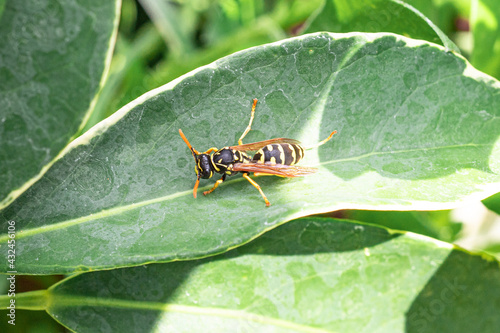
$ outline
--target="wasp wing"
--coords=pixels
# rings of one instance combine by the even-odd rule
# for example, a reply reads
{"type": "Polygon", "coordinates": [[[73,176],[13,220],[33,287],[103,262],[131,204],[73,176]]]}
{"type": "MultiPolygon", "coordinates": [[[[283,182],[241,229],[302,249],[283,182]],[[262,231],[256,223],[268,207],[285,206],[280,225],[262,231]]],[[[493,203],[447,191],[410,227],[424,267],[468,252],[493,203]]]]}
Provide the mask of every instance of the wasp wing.
{"type": "Polygon", "coordinates": [[[257,142],[240,145],[232,146],[228,148],[231,149],[239,151],[255,151],[260,149],[270,144],[286,143],[295,144],[300,144],[300,141],[294,139],[282,138],[274,138],[276,139],[271,139],[257,142]]]}
{"type": "Polygon", "coordinates": [[[279,164],[275,164],[268,162],[262,163],[258,163],[256,160],[255,162],[245,163],[235,163],[233,166],[232,171],[247,172],[254,172],[255,174],[274,175],[285,177],[298,177],[308,175],[316,172],[318,169],[310,167],[294,166],[279,164]]]}

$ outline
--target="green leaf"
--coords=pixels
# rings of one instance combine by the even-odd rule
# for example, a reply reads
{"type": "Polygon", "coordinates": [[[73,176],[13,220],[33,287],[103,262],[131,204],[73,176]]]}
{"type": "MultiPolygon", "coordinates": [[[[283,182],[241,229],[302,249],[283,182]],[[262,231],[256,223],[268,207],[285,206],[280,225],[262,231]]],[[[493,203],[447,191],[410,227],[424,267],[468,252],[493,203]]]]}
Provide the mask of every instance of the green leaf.
{"type": "Polygon", "coordinates": [[[487,198],[482,201],[485,206],[490,210],[500,215],[500,193],[499,193],[487,198]]]}
{"type": "Polygon", "coordinates": [[[375,224],[392,229],[398,230],[409,231],[431,237],[448,242],[452,242],[456,240],[458,234],[461,229],[461,224],[450,221],[450,211],[385,211],[351,210],[337,212],[341,217],[366,223],[375,224]]]}
{"type": "MultiPolygon", "coordinates": [[[[404,210],[450,209],[471,198],[482,199],[498,191],[500,180],[500,104],[499,83],[472,68],[463,58],[434,45],[389,34],[334,34],[322,33],[303,36],[242,51],[201,68],[139,98],[74,141],[45,176],[0,214],[0,243],[5,252],[9,220],[16,224],[16,268],[18,272],[43,274],[109,268],[159,261],[196,258],[222,252],[239,245],[280,224],[297,217],[341,209],[404,210]],[[333,130],[339,131],[331,141],[317,149],[308,150],[301,165],[318,167],[318,173],[300,178],[256,177],[273,206],[266,208],[258,191],[241,176],[230,177],[213,193],[204,198],[200,193],[212,187],[215,180],[202,180],[197,200],[191,196],[195,180],[193,157],[177,133],[180,127],[197,150],[235,144],[248,123],[252,98],[259,98],[253,128],[243,142],[251,142],[277,137],[300,139],[307,146],[317,143],[333,130]]],[[[0,266],[7,270],[5,253],[0,255],[0,266]]]]}
{"type": "Polygon", "coordinates": [[[415,8],[429,19],[443,31],[448,36],[452,36],[456,31],[456,21],[459,17],[466,19],[469,15],[470,0],[405,0],[403,1],[415,8]]]}
{"type": "Polygon", "coordinates": [[[0,23],[0,103],[1,107],[0,115],[0,209],[10,203],[39,178],[50,166],[56,157],[83,125],[95,101],[95,97],[103,80],[110,58],[115,35],[120,1],[40,1],[16,0],[7,2],[0,23]]]}
{"type": "Polygon", "coordinates": [[[391,32],[417,39],[421,39],[440,44],[453,51],[460,53],[458,47],[430,20],[414,7],[402,1],[396,0],[363,0],[352,2],[341,0],[325,0],[323,8],[319,11],[316,16],[312,17],[306,25],[306,32],[330,31],[337,32],[349,32],[353,31],[368,32],[391,32]]]}
{"type": "Polygon", "coordinates": [[[0,0],[0,20],[1,20],[5,7],[6,0],[0,0]]]}
{"type": "Polygon", "coordinates": [[[493,259],[469,254],[448,244],[410,233],[398,234],[382,228],[339,220],[315,218],[307,218],[295,221],[270,231],[251,243],[220,256],[197,261],[179,262],[81,274],[67,279],[46,291],[17,295],[17,304],[20,308],[37,309],[43,307],[55,318],[69,328],[78,332],[93,332],[98,327],[113,331],[246,332],[496,332],[500,324],[500,264],[493,259]]]}
{"type": "Polygon", "coordinates": [[[131,44],[122,34],[118,34],[113,60],[110,67],[109,76],[101,92],[90,117],[82,131],[83,133],[105,118],[112,114],[119,108],[117,105],[121,107],[140,95],[137,90],[145,89],[144,79],[148,76],[147,59],[157,55],[164,46],[164,42],[156,29],[150,23],[142,26],[136,37],[131,44]]]}
{"type": "Polygon", "coordinates": [[[478,0],[472,2],[471,29],[473,33],[474,46],[471,58],[471,62],[476,68],[500,79],[500,8],[497,0],[478,0]]]}
{"type": "Polygon", "coordinates": [[[229,36],[236,30],[246,26],[250,26],[255,23],[257,17],[264,14],[264,4],[262,0],[258,0],[254,1],[215,1],[206,12],[206,25],[204,29],[202,37],[205,43],[212,45],[229,36]]]}
{"type": "Polygon", "coordinates": [[[169,52],[176,57],[181,57],[193,52],[194,46],[193,41],[196,27],[197,15],[192,11],[188,12],[189,15],[183,15],[185,13],[179,5],[173,2],[157,0],[140,0],[141,5],[153,22],[155,26],[169,48],[169,52]]]}

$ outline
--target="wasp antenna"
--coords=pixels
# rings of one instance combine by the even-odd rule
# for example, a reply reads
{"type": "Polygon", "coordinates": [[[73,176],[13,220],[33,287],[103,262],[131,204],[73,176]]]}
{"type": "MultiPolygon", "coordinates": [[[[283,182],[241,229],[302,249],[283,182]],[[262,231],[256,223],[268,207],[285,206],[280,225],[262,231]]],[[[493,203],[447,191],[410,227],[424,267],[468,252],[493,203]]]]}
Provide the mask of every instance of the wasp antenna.
{"type": "Polygon", "coordinates": [[[195,154],[199,155],[200,153],[191,146],[191,145],[185,136],[181,129],[179,129],[179,133],[184,142],[186,143],[188,147],[192,152],[194,154],[195,154]]]}
{"type": "Polygon", "coordinates": [[[337,132],[335,129],[328,137],[317,144],[312,146],[306,147],[303,148],[306,150],[307,150],[318,147],[324,144],[330,140],[334,134],[338,133],[337,132]]]}

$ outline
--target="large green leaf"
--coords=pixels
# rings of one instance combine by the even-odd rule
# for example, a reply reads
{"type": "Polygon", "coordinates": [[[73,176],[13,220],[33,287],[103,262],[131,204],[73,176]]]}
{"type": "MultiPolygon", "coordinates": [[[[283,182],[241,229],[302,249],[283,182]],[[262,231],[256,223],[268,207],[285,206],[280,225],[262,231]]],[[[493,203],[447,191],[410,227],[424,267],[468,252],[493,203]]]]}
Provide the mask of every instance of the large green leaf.
{"type": "Polygon", "coordinates": [[[478,0],[472,2],[471,28],[473,32],[474,45],[471,59],[471,63],[477,68],[500,79],[500,7],[497,0],[478,0]]]}
{"type": "MultiPolygon", "coordinates": [[[[93,332],[98,328],[110,331],[229,332],[497,332],[500,322],[500,271],[498,262],[469,254],[448,244],[414,234],[400,234],[377,227],[330,219],[308,218],[295,221],[271,231],[253,242],[220,256],[197,261],[180,262],[81,274],[67,279],[45,291],[17,295],[17,308],[45,310],[64,325],[78,332],[93,332]]],[[[4,296],[0,300],[2,307],[8,299],[4,296]]]]}
{"type": "Polygon", "coordinates": [[[0,23],[0,161],[0,208],[6,206],[39,178],[53,162],[53,160],[83,125],[104,77],[110,59],[116,28],[120,1],[40,1],[15,0],[7,2],[0,23]]]}
{"type": "MultiPolygon", "coordinates": [[[[448,209],[471,197],[482,199],[497,191],[500,180],[500,98],[498,82],[473,69],[464,59],[435,45],[388,34],[335,34],[321,33],[294,38],[240,52],[197,70],[139,98],[73,142],[45,176],[1,214],[1,245],[7,242],[7,220],[16,223],[17,271],[27,273],[52,273],[106,268],[205,256],[235,247],[284,222],[300,216],[346,208],[413,210],[448,209]],[[257,190],[240,176],[231,177],[209,196],[203,197],[200,191],[209,189],[215,180],[202,180],[198,200],[191,196],[195,179],[193,158],[177,132],[180,127],[198,150],[235,144],[248,122],[252,97],[259,99],[253,128],[244,142],[251,142],[278,136],[299,139],[307,145],[316,143],[334,130],[339,131],[332,140],[318,149],[308,151],[302,164],[320,168],[316,174],[301,178],[258,177],[258,181],[273,205],[267,209],[257,190]]],[[[1,267],[5,267],[6,255],[0,255],[1,267]]]]}
{"type": "Polygon", "coordinates": [[[458,47],[430,20],[414,7],[400,0],[360,0],[356,1],[334,0],[324,0],[323,8],[316,15],[312,17],[306,25],[306,32],[328,31],[341,32],[349,32],[353,31],[368,32],[378,32],[382,31],[400,34],[417,39],[422,39],[443,45],[448,49],[459,53],[458,47]]]}

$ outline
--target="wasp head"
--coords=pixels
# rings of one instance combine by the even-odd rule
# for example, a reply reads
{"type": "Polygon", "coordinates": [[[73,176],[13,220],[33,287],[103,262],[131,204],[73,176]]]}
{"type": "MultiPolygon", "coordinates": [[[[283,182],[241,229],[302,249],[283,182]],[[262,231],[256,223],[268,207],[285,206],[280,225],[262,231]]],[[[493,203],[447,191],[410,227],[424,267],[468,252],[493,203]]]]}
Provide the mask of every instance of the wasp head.
{"type": "Polygon", "coordinates": [[[196,174],[198,178],[207,179],[212,177],[214,173],[214,172],[209,154],[196,154],[198,155],[194,155],[195,161],[196,162],[195,169],[196,174]]]}
{"type": "Polygon", "coordinates": [[[196,199],[197,190],[199,183],[200,178],[207,179],[213,177],[214,171],[211,160],[210,155],[206,153],[201,153],[196,150],[192,147],[187,139],[179,128],[179,132],[182,138],[189,148],[190,149],[195,160],[195,172],[197,176],[197,180],[194,187],[193,191],[193,195],[196,199]]]}

